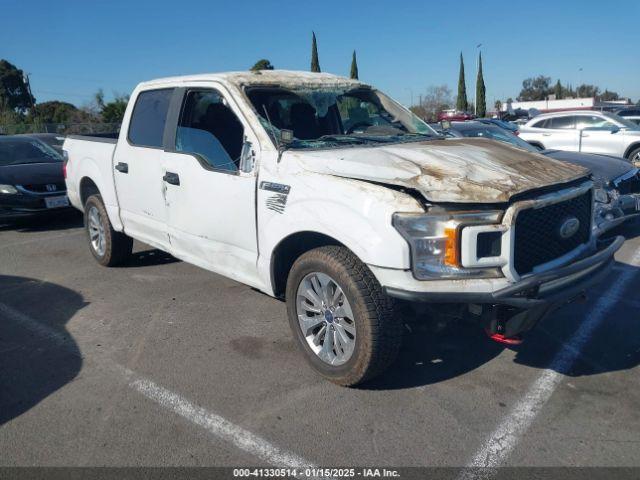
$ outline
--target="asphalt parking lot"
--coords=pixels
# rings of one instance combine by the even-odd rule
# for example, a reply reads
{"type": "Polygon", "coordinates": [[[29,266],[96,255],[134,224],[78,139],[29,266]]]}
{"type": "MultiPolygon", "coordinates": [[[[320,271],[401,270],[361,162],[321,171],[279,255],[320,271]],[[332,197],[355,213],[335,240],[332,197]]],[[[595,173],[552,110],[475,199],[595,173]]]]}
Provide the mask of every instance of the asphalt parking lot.
{"type": "Polygon", "coordinates": [[[588,302],[570,305],[548,317],[519,347],[505,348],[488,340],[480,330],[471,326],[439,332],[418,328],[408,335],[400,358],[388,374],[361,389],[344,389],[322,380],[307,367],[292,340],[285,316],[285,305],[250,288],[184,263],[139,243],[128,266],[114,269],[101,268],[91,257],[78,215],[67,215],[51,221],[31,221],[0,227],[0,466],[203,466],[226,466],[306,463],[323,466],[434,466],[495,465],[557,466],[640,466],[640,235],[638,221],[622,230],[629,238],[617,256],[617,263],[606,282],[592,291],[588,302]]]}

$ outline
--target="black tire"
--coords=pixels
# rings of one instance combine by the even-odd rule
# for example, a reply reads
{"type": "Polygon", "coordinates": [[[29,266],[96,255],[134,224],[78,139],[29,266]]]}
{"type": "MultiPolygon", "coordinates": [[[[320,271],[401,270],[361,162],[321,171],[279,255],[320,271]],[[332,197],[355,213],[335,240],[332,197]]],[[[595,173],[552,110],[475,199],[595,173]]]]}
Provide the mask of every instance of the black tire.
{"type": "Polygon", "coordinates": [[[354,386],[365,382],[381,374],[394,362],[400,349],[402,338],[402,322],[394,315],[394,302],[386,294],[368,267],[346,248],[338,246],[324,246],[307,252],[298,258],[290,271],[287,282],[286,293],[288,318],[296,342],[309,363],[320,375],[337,384],[345,386],[354,386]],[[356,331],[355,346],[351,357],[342,365],[334,366],[324,362],[310,349],[299,325],[296,304],[298,287],[305,277],[312,272],[319,272],[327,275],[334,279],[343,291],[352,307],[356,331]]]}
{"type": "Polygon", "coordinates": [[[133,245],[133,239],[120,232],[115,231],[112,226],[100,195],[95,193],[89,197],[85,203],[84,214],[84,225],[89,241],[89,247],[92,254],[98,263],[104,266],[111,267],[123,264],[128,259],[131,254],[133,245]],[[99,219],[104,232],[104,237],[105,248],[102,254],[94,248],[89,231],[89,222],[88,218],[90,210],[95,207],[99,213],[99,219]]]}
{"type": "Polygon", "coordinates": [[[640,147],[637,147],[630,151],[630,152],[627,158],[637,167],[640,167],[640,158],[636,159],[635,157],[640,155],[640,147]]]}

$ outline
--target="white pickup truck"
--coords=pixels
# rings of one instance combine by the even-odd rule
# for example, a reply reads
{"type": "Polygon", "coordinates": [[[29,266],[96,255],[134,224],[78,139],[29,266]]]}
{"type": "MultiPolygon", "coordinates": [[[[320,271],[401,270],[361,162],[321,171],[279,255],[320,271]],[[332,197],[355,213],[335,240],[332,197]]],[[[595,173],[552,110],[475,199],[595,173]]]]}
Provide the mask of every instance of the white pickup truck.
{"type": "Polygon", "coordinates": [[[601,244],[592,231],[593,185],[586,169],[485,139],[444,139],[413,114],[381,92],[361,82],[326,74],[278,71],[262,71],[175,77],[142,83],[133,91],[118,138],[69,136],[64,143],[68,195],[73,205],[84,211],[91,252],[100,264],[112,267],[124,261],[131,252],[134,238],[189,262],[286,300],[292,334],[307,360],[323,376],[341,385],[358,385],[385,370],[399,350],[403,329],[397,305],[430,305],[428,311],[448,317],[473,316],[495,341],[514,342],[552,309],[579,296],[605,274],[623,240],[620,236],[601,244]]]}

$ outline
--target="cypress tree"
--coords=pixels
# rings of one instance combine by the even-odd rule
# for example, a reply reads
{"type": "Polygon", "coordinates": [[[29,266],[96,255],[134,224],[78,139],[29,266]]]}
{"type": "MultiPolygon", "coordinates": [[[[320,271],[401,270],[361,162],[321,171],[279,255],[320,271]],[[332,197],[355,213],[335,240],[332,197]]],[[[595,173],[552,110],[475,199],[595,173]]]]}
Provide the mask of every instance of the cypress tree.
{"type": "Polygon", "coordinates": [[[563,91],[561,83],[559,79],[558,79],[554,89],[555,98],[558,100],[558,99],[562,99],[562,91],[563,91]]]}
{"type": "Polygon", "coordinates": [[[477,116],[481,118],[486,115],[486,97],[485,99],[486,90],[483,78],[482,61],[481,53],[479,53],[479,62],[477,78],[476,87],[476,108],[477,116]]]}
{"type": "Polygon", "coordinates": [[[311,66],[311,72],[321,72],[320,66],[319,64],[317,46],[316,37],[314,32],[312,32],[312,43],[311,66]]]}
{"type": "Polygon", "coordinates": [[[359,79],[358,74],[358,69],[356,55],[356,51],[354,50],[352,55],[352,59],[350,71],[350,78],[353,79],[359,79]]]}
{"type": "Polygon", "coordinates": [[[463,58],[462,53],[460,53],[460,68],[459,73],[458,92],[456,104],[456,109],[460,111],[467,111],[468,107],[468,104],[466,92],[465,76],[463,58]]]}

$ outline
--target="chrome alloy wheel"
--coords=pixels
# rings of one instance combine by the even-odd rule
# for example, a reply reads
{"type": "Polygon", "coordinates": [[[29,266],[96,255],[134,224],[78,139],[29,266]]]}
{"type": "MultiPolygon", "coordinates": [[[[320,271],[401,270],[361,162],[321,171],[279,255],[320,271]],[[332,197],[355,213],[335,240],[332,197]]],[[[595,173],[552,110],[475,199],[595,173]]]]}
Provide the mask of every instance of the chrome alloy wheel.
{"type": "Polygon", "coordinates": [[[101,257],[104,256],[106,249],[106,241],[104,228],[100,212],[96,206],[91,206],[88,212],[88,231],[92,247],[97,255],[101,257]]]}
{"type": "Polygon", "coordinates": [[[354,316],[349,302],[341,287],[328,275],[318,272],[314,272],[305,276],[298,286],[296,298],[296,312],[300,328],[311,350],[324,362],[333,366],[338,366],[347,362],[351,357],[355,348],[356,330],[354,316]]]}
{"type": "Polygon", "coordinates": [[[635,154],[631,160],[632,162],[636,167],[640,168],[640,150],[639,152],[635,154]]]}

